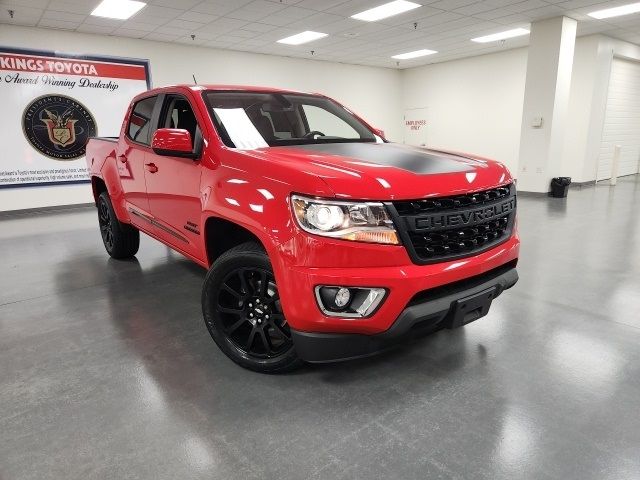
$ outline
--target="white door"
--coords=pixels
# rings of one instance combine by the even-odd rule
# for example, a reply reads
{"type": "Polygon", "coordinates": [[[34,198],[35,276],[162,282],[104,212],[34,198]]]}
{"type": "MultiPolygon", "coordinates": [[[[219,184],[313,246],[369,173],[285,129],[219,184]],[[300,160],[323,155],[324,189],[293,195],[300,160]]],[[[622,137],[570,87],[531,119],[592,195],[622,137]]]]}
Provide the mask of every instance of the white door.
{"type": "Polygon", "coordinates": [[[640,158],[640,63],[619,59],[613,59],[609,85],[605,119],[599,155],[597,176],[598,180],[611,178],[612,157],[615,145],[621,145],[621,150],[618,174],[620,176],[638,173],[640,158]]]}
{"type": "Polygon", "coordinates": [[[403,143],[415,146],[427,146],[427,129],[428,125],[427,108],[415,108],[411,109],[406,109],[404,117],[404,136],[403,143]]]}

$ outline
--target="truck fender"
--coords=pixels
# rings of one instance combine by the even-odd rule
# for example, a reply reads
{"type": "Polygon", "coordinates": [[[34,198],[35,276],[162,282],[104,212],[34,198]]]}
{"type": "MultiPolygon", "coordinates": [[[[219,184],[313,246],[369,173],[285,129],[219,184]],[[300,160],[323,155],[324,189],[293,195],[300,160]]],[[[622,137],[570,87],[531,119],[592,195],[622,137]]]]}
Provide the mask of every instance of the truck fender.
{"type": "Polygon", "coordinates": [[[131,223],[130,217],[125,205],[124,194],[121,184],[116,161],[116,153],[115,149],[104,161],[101,172],[101,176],[107,188],[114,210],[119,221],[123,223],[131,223]]]}

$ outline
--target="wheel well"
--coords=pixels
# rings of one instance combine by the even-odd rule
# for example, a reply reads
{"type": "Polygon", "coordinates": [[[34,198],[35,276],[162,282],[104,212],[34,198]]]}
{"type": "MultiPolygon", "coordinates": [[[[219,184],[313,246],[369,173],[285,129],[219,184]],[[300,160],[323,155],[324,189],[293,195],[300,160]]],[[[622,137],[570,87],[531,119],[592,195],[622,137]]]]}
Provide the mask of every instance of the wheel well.
{"type": "Polygon", "coordinates": [[[107,191],[107,188],[105,182],[100,178],[95,176],[91,178],[93,192],[95,201],[97,202],[99,195],[103,192],[107,191]]]}
{"type": "Polygon", "coordinates": [[[209,266],[221,255],[228,250],[236,246],[246,242],[254,242],[265,248],[259,238],[245,228],[227,220],[215,217],[211,217],[207,219],[205,226],[205,235],[207,255],[209,266]]]}

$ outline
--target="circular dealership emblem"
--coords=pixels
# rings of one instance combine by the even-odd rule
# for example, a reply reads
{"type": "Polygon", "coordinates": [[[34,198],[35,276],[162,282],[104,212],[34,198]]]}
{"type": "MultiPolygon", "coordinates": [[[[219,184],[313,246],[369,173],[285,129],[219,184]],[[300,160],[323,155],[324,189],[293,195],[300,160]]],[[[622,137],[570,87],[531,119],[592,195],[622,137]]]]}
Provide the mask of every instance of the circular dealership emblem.
{"type": "Polygon", "coordinates": [[[73,160],[84,156],[88,138],[96,135],[96,121],[86,107],[77,100],[63,95],[53,94],[36,98],[25,109],[22,120],[25,137],[33,147],[44,155],[57,160],[73,160]]]}

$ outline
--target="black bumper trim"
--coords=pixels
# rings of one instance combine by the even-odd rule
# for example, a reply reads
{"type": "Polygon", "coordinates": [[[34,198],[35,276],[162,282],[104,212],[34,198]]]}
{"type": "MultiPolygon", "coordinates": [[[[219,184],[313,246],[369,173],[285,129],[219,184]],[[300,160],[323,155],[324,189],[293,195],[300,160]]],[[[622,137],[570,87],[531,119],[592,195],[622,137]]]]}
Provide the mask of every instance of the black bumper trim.
{"type": "MultiPolygon", "coordinates": [[[[298,356],[303,360],[312,363],[327,363],[371,356],[393,347],[406,340],[423,335],[443,327],[453,328],[461,325],[453,324],[454,306],[457,301],[473,296],[490,289],[496,289],[492,293],[493,299],[518,282],[518,275],[515,266],[508,269],[500,268],[481,276],[476,283],[471,279],[461,282],[458,288],[449,287],[444,295],[441,290],[433,299],[418,303],[412,302],[406,307],[388,330],[376,335],[304,332],[291,329],[291,333],[298,356]]],[[[421,298],[426,297],[430,291],[420,293],[421,298]]]]}

